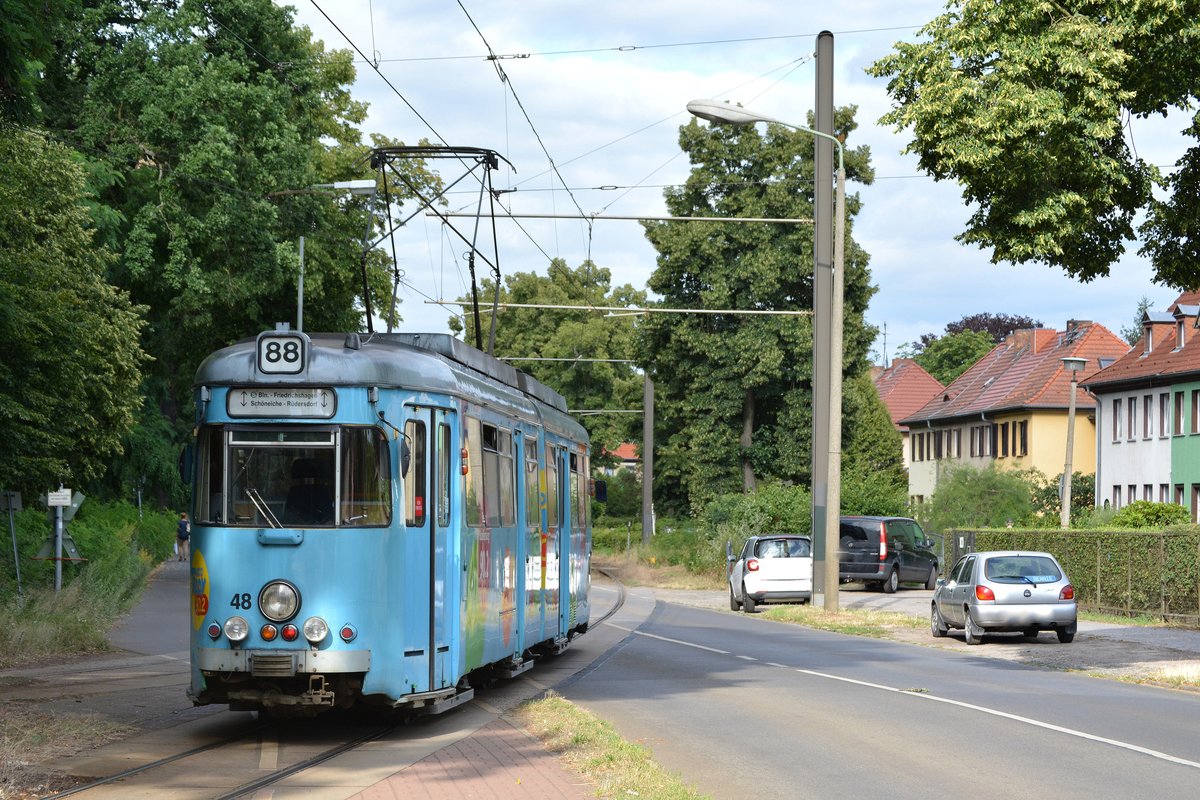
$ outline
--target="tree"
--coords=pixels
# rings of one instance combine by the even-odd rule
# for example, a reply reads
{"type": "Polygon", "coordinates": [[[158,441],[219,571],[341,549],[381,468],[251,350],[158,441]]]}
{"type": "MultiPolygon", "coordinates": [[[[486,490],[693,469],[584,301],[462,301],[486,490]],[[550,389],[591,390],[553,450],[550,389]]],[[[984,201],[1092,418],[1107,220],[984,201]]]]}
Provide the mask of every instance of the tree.
{"type": "Polygon", "coordinates": [[[4,11],[0,16],[0,121],[32,122],[38,115],[36,92],[40,72],[53,52],[55,37],[65,17],[67,7],[76,5],[76,0],[6,0],[4,11]]]}
{"type": "MultiPolygon", "coordinates": [[[[949,323],[944,327],[945,334],[959,334],[967,331],[984,332],[990,336],[993,344],[999,344],[1012,332],[1025,329],[1042,328],[1042,322],[1023,315],[998,314],[986,312],[965,315],[958,320],[949,323]]],[[[897,350],[897,357],[917,358],[932,344],[939,339],[939,334],[927,333],[920,336],[919,340],[897,350]]]]}
{"type": "Polygon", "coordinates": [[[950,468],[943,476],[930,500],[920,507],[920,521],[927,529],[940,532],[962,527],[1003,527],[1009,523],[1018,523],[1029,518],[1033,509],[1030,486],[1020,474],[999,469],[992,465],[985,469],[977,469],[967,464],[950,468]]]}
{"type": "Polygon", "coordinates": [[[1143,296],[1138,303],[1134,318],[1131,324],[1127,326],[1122,326],[1120,333],[1121,337],[1132,347],[1138,343],[1144,334],[1144,321],[1146,313],[1151,309],[1151,302],[1148,296],[1143,296]]]}
{"type": "MultiPolygon", "coordinates": [[[[358,126],[367,109],[348,95],[355,73],[349,51],[326,52],[307,29],[293,26],[292,9],[264,0],[210,0],[204,3],[145,0],[98,0],[67,6],[72,13],[37,91],[47,129],[77,151],[95,195],[91,208],[100,240],[118,253],[107,269],[108,279],[148,309],[142,344],[153,357],[143,390],[169,425],[163,426],[143,409],[136,453],[165,453],[145,438],[171,433],[175,449],[191,429],[191,381],[198,363],[210,351],[295,317],[299,236],[305,236],[306,329],[359,330],[363,325],[362,237],[368,218],[364,199],[305,192],[307,186],[369,175],[358,126]]],[[[390,257],[378,249],[365,258],[373,297],[388,297],[390,257]]],[[[164,474],[160,457],[123,477],[123,481],[164,474]]],[[[419,185],[437,183],[421,164],[411,167],[419,185]]],[[[176,483],[152,487],[160,502],[166,502],[176,483]]],[[[409,190],[393,181],[392,196],[409,197],[409,190]]]]}
{"type": "Polygon", "coordinates": [[[965,330],[959,333],[948,334],[932,341],[914,360],[935,378],[944,384],[950,383],[993,349],[995,345],[990,335],[981,331],[965,330]]]}
{"type": "MultiPolygon", "coordinates": [[[[535,309],[515,308],[498,312],[493,354],[514,359],[513,365],[564,395],[571,409],[626,411],[642,408],[643,378],[634,371],[634,318],[603,317],[590,310],[535,309]],[[520,360],[537,358],[565,359],[561,361],[520,360]],[[587,359],[610,359],[614,361],[591,361],[587,359]]],[[[530,272],[509,274],[500,293],[500,302],[528,305],[574,305],[645,306],[646,294],[627,285],[611,287],[611,272],[588,261],[572,271],[561,259],[553,259],[545,276],[530,272]]],[[[625,441],[640,441],[642,417],[638,414],[604,413],[581,417],[591,436],[594,462],[599,464],[604,450],[611,451],[625,441]]],[[[451,330],[464,333],[466,342],[475,342],[474,316],[465,316],[465,324],[456,318],[450,321],[451,330]]],[[[488,310],[495,295],[495,283],[488,278],[482,282],[480,308],[488,310]]],[[[483,316],[482,341],[488,341],[491,313],[483,316]]]]}
{"type": "Polygon", "coordinates": [[[958,320],[947,324],[945,328],[946,334],[958,334],[966,331],[985,332],[989,335],[994,344],[999,344],[1009,335],[1017,330],[1041,328],[1042,323],[1024,315],[1012,315],[1000,313],[997,314],[986,312],[963,316],[958,320]]]}
{"type": "MultiPolygon", "coordinates": [[[[906,151],[919,155],[920,166],[937,180],[956,179],[974,212],[959,240],[992,249],[992,262],[1043,262],[1085,282],[1106,275],[1134,236],[1133,217],[1144,210],[1142,254],[1153,260],[1156,281],[1184,290],[1195,288],[1200,260],[1200,190],[1200,147],[1191,146],[1167,179],[1132,151],[1125,135],[1126,119],[1190,109],[1200,60],[1195,21],[1200,10],[1194,2],[1100,0],[1026,3],[958,0],[922,29],[920,43],[898,43],[894,52],[874,63],[868,72],[886,78],[893,107],[881,120],[913,134],[906,151]],[[1166,197],[1157,200],[1150,191],[1157,180],[1166,197]]],[[[1200,134],[1196,121],[1184,133],[1194,139],[1200,134]]]]}
{"type": "Polygon", "coordinates": [[[122,437],[131,427],[140,401],[138,387],[146,357],[138,343],[144,309],[132,304],[127,294],[104,282],[104,271],[113,254],[95,244],[87,207],[83,204],[84,176],[67,149],[34,132],[0,126],[0,219],[4,219],[5,243],[0,249],[0,338],[6,349],[0,364],[0,485],[32,496],[64,483],[73,489],[100,478],[108,458],[121,452],[122,437]]]}
{"type": "MultiPolygon", "coordinates": [[[[751,489],[764,478],[806,483],[811,473],[812,321],[807,317],[718,314],[651,314],[639,327],[640,360],[650,372],[656,388],[656,501],[675,511],[701,508],[709,496],[751,489]]],[[[648,286],[673,308],[812,310],[812,228],[807,225],[657,222],[643,225],[659,256],[648,286]]],[[[812,135],[775,125],[760,127],[702,126],[694,120],[680,129],[680,145],[694,165],[685,185],[665,191],[669,214],[682,216],[811,218],[814,173],[812,135]]],[[[846,234],[844,372],[852,376],[866,369],[866,352],[875,334],[861,318],[873,289],[868,281],[867,256],[846,234]]],[[[866,147],[845,152],[848,177],[865,182],[874,180],[866,147]]],[[[855,129],[853,106],[836,111],[834,129],[844,138],[855,129]]],[[[847,227],[860,206],[857,196],[847,197],[847,227]]]]}

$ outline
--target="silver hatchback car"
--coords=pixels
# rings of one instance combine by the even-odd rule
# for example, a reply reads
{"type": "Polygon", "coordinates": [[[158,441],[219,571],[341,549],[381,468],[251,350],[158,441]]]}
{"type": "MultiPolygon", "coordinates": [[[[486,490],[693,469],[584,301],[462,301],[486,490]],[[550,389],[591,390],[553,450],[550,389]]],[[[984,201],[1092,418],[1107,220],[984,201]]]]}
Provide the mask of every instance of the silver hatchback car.
{"type": "Polygon", "coordinates": [[[992,632],[1020,632],[1033,639],[1043,630],[1053,630],[1062,644],[1073,641],[1077,626],[1077,608],[1074,588],[1058,562],[1051,554],[1042,552],[995,551],[969,553],[960,558],[950,571],[949,577],[937,580],[931,607],[931,632],[934,637],[944,637],[950,628],[963,629],[967,644],[979,644],[984,634],[992,632]]]}

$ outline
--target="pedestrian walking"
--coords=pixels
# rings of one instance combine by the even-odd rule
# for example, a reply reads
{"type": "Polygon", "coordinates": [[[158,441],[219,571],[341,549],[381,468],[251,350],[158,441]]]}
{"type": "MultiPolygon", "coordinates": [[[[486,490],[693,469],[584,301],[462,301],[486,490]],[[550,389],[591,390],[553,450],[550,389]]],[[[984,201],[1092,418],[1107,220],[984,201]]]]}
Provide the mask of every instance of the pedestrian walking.
{"type": "Polygon", "coordinates": [[[190,523],[187,512],[183,512],[178,523],[177,530],[176,552],[178,561],[190,560],[189,548],[190,530],[190,523]]]}

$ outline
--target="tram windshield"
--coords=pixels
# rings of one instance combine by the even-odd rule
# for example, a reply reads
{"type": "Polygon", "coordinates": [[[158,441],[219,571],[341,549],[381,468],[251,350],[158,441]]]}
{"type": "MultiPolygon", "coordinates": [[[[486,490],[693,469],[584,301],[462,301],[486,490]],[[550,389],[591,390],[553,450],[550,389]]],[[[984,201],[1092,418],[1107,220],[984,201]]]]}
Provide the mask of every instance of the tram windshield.
{"type": "Polygon", "coordinates": [[[390,455],[385,433],[374,427],[259,427],[207,426],[201,430],[199,477],[197,489],[197,521],[236,527],[271,528],[308,528],[388,525],[392,514],[390,455]]]}

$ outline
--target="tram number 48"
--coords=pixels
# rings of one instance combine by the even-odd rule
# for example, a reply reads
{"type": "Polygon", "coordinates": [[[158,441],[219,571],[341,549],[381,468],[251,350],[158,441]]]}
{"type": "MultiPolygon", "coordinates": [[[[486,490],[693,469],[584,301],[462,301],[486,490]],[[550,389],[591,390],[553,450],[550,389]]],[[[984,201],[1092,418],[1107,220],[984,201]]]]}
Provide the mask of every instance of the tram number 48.
{"type": "Polygon", "coordinates": [[[241,610],[250,610],[252,607],[252,597],[250,593],[242,593],[238,594],[234,594],[229,604],[234,608],[241,610]]]}

